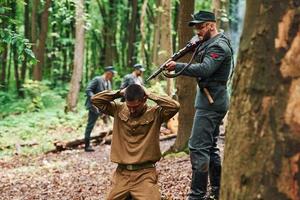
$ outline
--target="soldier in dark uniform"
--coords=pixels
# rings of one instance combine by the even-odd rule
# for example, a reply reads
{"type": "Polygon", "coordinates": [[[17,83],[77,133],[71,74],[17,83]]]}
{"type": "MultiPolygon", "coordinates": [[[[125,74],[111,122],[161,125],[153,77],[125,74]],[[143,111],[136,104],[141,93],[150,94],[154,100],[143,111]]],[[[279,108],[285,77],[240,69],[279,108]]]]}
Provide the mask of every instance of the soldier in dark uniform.
{"type": "Polygon", "coordinates": [[[94,126],[98,118],[101,114],[94,109],[91,103],[91,97],[100,92],[106,90],[110,90],[112,89],[111,82],[113,77],[116,72],[113,66],[107,66],[109,67],[105,67],[105,71],[103,75],[101,76],[97,76],[90,81],[86,89],[86,94],[87,98],[85,104],[86,107],[89,111],[88,116],[88,120],[84,136],[85,142],[85,151],[88,152],[94,151],[90,145],[90,136],[94,126]]]}
{"type": "Polygon", "coordinates": [[[144,84],[142,76],[145,69],[141,64],[136,64],[133,66],[134,70],[132,73],[128,74],[123,78],[120,89],[126,88],[128,86],[132,84],[137,84],[142,85],[144,84]]]}
{"type": "MultiPolygon", "coordinates": [[[[196,49],[195,64],[191,64],[182,74],[188,76],[196,78],[199,86],[196,97],[195,104],[196,109],[191,136],[189,142],[190,155],[193,174],[192,172],[191,190],[189,196],[189,200],[200,199],[218,199],[220,187],[221,169],[221,162],[219,152],[217,145],[217,140],[219,133],[219,127],[229,107],[229,97],[226,84],[230,75],[233,54],[229,39],[223,33],[219,33],[216,27],[216,21],[213,13],[205,11],[200,11],[193,15],[193,20],[189,22],[189,26],[193,26],[203,43],[196,49]],[[209,175],[211,187],[211,193],[207,196],[207,189],[208,175],[209,175]],[[210,102],[205,90],[208,91],[214,102],[210,102]]],[[[187,64],[181,63],[177,63],[172,61],[167,64],[166,69],[169,71],[179,71],[187,64]]]]}

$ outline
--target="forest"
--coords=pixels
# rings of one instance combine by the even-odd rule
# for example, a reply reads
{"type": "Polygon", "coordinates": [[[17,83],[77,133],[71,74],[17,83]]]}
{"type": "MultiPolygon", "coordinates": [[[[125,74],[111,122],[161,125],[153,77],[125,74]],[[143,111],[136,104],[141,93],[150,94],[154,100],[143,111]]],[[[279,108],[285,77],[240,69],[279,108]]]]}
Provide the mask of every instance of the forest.
{"type": "MultiPolygon", "coordinates": [[[[164,77],[166,69],[150,81],[145,80],[174,55],[187,46],[204,29],[196,15],[197,11],[209,11],[215,16],[215,29],[230,41],[230,72],[225,87],[230,99],[229,107],[219,123],[217,140],[222,166],[218,189],[218,195],[214,195],[214,182],[210,170],[204,200],[251,200],[255,199],[274,200],[300,200],[300,0],[271,1],[245,0],[43,0],[0,0],[0,187],[1,199],[106,199],[113,185],[113,172],[124,164],[111,161],[112,146],[116,140],[113,136],[116,131],[113,117],[101,114],[95,118],[87,144],[86,133],[91,117],[91,108],[86,106],[88,101],[97,102],[94,98],[99,91],[89,97],[89,91],[97,77],[105,77],[110,71],[113,77],[105,84],[106,89],[117,91],[121,89],[127,76],[139,71],[139,78],[148,92],[175,99],[180,105],[179,112],[160,127],[159,142],[162,158],[155,164],[158,177],[157,183],[160,193],[160,199],[192,199],[194,174],[193,154],[190,142],[197,123],[199,93],[205,94],[207,98],[211,95],[216,104],[218,100],[208,87],[208,95],[193,76],[181,75],[175,78],[164,77]],[[89,144],[92,152],[86,151],[89,144]]],[[[194,54],[189,52],[175,62],[191,63],[190,68],[197,66],[196,50],[194,54]]],[[[152,198],[139,198],[132,193],[127,199],[156,199],[152,198]]],[[[148,99],[146,103],[152,106],[158,101],[148,99]]],[[[211,59],[218,59],[219,54],[211,53],[211,59]]],[[[131,164],[140,167],[146,165],[131,164]]]]}

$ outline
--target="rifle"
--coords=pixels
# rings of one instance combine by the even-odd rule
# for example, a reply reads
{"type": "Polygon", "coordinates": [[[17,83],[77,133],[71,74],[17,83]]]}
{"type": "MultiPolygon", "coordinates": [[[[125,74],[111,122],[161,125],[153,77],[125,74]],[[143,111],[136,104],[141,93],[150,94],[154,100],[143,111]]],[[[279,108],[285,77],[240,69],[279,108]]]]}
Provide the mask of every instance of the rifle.
{"type": "MultiPolygon", "coordinates": [[[[181,49],[176,53],[173,54],[171,58],[170,58],[166,61],[152,74],[147,78],[146,82],[154,78],[162,72],[165,77],[170,78],[174,78],[178,76],[188,67],[189,67],[195,55],[196,51],[194,53],[189,63],[178,72],[174,74],[166,73],[168,72],[163,72],[165,68],[167,63],[171,61],[175,61],[182,57],[189,52],[190,52],[196,49],[202,42],[203,41],[199,40],[198,36],[194,36],[188,43],[185,47],[181,49]]],[[[205,86],[203,89],[203,90],[210,104],[213,104],[214,102],[214,101],[209,91],[205,86]]]]}
{"type": "Polygon", "coordinates": [[[194,36],[188,43],[185,47],[181,49],[177,52],[175,53],[166,61],[153,73],[147,78],[146,82],[152,79],[153,79],[162,72],[167,78],[172,78],[176,77],[181,74],[184,69],[189,66],[184,67],[181,71],[180,71],[174,74],[166,73],[168,72],[163,72],[166,66],[167,63],[171,61],[175,61],[187,54],[187,53],[192,51],[196,49],[201,43],[201,42],[198,37],[199,36],[194,36]]]}

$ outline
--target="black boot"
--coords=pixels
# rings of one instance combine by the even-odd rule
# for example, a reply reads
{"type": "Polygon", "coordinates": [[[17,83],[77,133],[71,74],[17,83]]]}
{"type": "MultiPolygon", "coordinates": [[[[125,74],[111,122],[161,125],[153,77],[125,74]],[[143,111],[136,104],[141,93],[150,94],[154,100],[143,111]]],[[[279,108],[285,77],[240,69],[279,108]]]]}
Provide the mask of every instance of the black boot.
{"type": "Polygon", "coordinates": [[[217,164],[218,165],[211,163],[209,170],[209,174],[211,189],[210,194],[208,200],[218,200],[219,198],[220,187],[221,175],[221,165],[217,164]]]}
{"type": "Polygon", "coordinates": [[[191,188],[191,192],[190,192],[188,200],[205,200],[206,198],[207,187],[208,177],[208,172],[202,172],[197,170],[193,170],[192,175],[191,188]]]}
{"type": "Polygon", "coordinates": [[[85,149],[84,147],[85,152],[91,152],[95,151],[90,145],[90,141],[86,139],[85,140],[85,149]]]}

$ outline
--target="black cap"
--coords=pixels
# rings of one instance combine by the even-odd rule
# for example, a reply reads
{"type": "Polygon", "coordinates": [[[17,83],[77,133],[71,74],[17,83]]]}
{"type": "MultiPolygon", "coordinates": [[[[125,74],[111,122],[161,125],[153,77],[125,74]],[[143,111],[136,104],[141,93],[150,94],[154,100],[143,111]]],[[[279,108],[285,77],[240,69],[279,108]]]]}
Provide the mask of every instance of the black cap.
{"type": "Polygon", "coordinates": [[[214,13],[207,11],[199,11],[199,12],[192,15],[193,19],[193,20],[189,22],[189,26],[194,26],[196,24],[200,24],[206,22],[216,22],[215,16],[214,13]]]}
{"type": "Polygon", "coordinates": [[[114,74],[118,73],[117,72],[114,67],[115,66],[108,66],[104,68],[105,72],[112,72],[114,74]]]}
{"type": "Polygon", "coordinates": [[[144,70],[145,72],[145,68],[140,64],[136,64],[132,67],[135,69],[137,69],[143,72],[144,70]]]}

